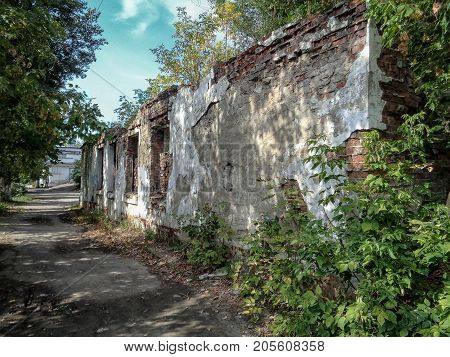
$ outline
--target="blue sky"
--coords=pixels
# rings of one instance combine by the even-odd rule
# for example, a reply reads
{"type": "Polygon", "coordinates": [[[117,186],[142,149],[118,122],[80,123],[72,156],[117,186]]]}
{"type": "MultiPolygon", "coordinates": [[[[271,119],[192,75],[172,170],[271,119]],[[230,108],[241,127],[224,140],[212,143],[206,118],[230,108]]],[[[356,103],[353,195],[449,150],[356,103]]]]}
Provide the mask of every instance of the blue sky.
{"type": "Polygon", "coordinates": [[[99,22],[104,30],[103,36],[109,43],[96,53],[97,61],[91,65],[86,78],[73,81],[98,104],[106,121],[114,120],[115,116],[113,111],[118,105],[119,96],[124,94],[129,97],[133,97],[133,89],[146,87],[146,79],[154,77],[158,72],[159,67],[149,49],[156,47],[162,43],[169,47],[173,44],[172,35],[174,30],[172,25],[176,17],[176,7],[185,7],[190,15],[195,17],[207,8],[207,0],[102,0],[88,0],[88,5],[99,9],[101,13],[99,22]]]}

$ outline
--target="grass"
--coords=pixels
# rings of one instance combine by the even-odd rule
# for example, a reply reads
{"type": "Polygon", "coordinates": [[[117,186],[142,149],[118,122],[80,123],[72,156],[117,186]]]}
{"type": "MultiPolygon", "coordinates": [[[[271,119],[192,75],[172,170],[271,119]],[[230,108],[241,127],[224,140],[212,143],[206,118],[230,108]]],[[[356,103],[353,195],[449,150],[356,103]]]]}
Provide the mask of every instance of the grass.
{"type": "Polygon", "coordinates": [[[24,194],[22,195],[15,196],[12,198],[12,202],[18,204],[27,203],[33,200],[33,199],[30,195],[24,194]]]}
{"type": "Polygon", "coordinates": [[[13,197],[10,201],[4,202],[6,201],[0,201],[0,216],[5,216],[17,211],[14,206],[16,206],[27,203],[33,200],[32,196],[25,194],[21,194],[23,195],[18,195],[13,197]]]}

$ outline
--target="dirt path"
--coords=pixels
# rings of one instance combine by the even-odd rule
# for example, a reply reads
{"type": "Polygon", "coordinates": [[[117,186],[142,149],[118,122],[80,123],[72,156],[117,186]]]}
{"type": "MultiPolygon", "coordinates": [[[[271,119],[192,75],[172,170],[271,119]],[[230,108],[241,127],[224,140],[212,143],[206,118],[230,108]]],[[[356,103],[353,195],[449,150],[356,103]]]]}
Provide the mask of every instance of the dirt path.
{"type": "Polygon", "coordinates": [[[210,299],[206,299],[197,292],[179,283],[168,283],[136,260],[109,253],[93,246],[81,235],[82,227],[62,222],[59,218],[65,208],[77,204],[78,194],[66,186],[59,189],[35,191],[32,195],[34,200],[23,206],[23,212],[7,217],[0,218],[0,336],[237,336],[241,335],[242,325],[238,317],[228,316],[210,299]]]}

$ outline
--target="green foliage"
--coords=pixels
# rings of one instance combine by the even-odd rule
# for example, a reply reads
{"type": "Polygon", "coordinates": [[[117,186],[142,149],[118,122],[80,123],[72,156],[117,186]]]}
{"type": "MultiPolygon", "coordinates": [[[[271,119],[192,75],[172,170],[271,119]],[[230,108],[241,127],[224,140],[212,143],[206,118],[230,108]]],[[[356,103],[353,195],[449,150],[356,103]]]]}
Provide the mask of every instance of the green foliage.
{"type": "Polygon", "coordinates": [[[154,98],[163,91],[177,85],[196,85],[200,79],[210,72],[214,64],[227,59],[237,52],[237,47],[233,30],[231,26],[233,20],[237,15],[234,5],[227,3],[219,6],[211,13],[206,12],[200,15],[198,19],[193,19],[189,16],[184,8],[178,8],[178,18],[175,23],[174,44],[173,48],[168,48],[163,44],[150,50],[156,57],[156,61],[161,65],[159,74],[154,78],[148,79],[148,88],[144,90],[136,89],[133,100],[121,95],[120,100],[120,106],[114,110],[117,116],[119,126],[126,127],[132,121],[143,103],[149,99],[154,98]],[[226,34],[221,41],[218,37],[222,30],[226,34]]]}
{"type": "Polygon", "coordinates": [[[367,133],[365,144],[368,168],[373,172],[365,180],[350,182],[336,174],[343,165],[337,149],[329,148],[318,139],[310,140],[310,156],[307,161],[319,171],[313,175],[322,182],[334,182],[334,193],[322,192],[321,204],[337,203],[329,216],[329,221],[324,223],[296,210],[283,218],[261,222],[256,233],[248,241],[250,248],[235,274],[235,281],[242,291],[247,313],[258,316],[264,306],[273,310],[276,316],[272,325],[273,332],[278,335],[363,336],[446,336],[450,335],[448,263],[450,248],[449,234],[450,226],[448,207],[431,201],[430,183],[416,183],[415,176],[424,158],[419,153],[429,127],[423,123],[406,120],[399,131],[404,134],[399,140],[383,141],[377,131],[367,133]]]}
{"type": "MultiPolygon", "coordinates": [[[[323,12],[338,2],[337,0],[241,0],[236,0],[231,3],[233,3],[239,16],[233,18],[232,24],[235,34],[239,42],[245,45],[249,45],[274,30],[290,22],[306,18],[311,15],[323,12]]],[[[211,0],[212,4],[219,5],[228,2],[223,0],[211,0]]]]}
{"type": "Polygon", "coordinates": [[[85,212],[84,216],[86,223],[91,224],[97,224],[106,225],[110,223],[110,221],[104,212],[92,210],[89,210],[85,212]]]}
{"type": "Polygon", "coordinates": [[[427,99],[426,108],[437,111],[447,110],[444,102],[448,103],[448,98],[445,102],[443,96],[448,89],[450,76],[448,62],[450,53],[448,27],[448,17],[450,6],[449,1],[423,0],[390,0],[381,2],[369,0],[369,16],[377,21],[381,26],[384,44],[389,47],[397,47],[410,61],[410,65],[416,77],[418,85],[418,91],[425,93],[427,99]]]}
{"type": "Polygon", "coordinates": [[[30,195],[24,194],[21,194],[17,195],[12,198],[12,202],[15,203],[21,204],[23,203],[27,203],[33,200],[33,199],[30,195]]]}
{"type": "Polygon", "coordinates": [[[26,187],[24,182],[18,182],[13,184],[11,193],[13,198],[20,196],[23,196],[27,191],[26,187]]]}
{"type": "Polygon", "coordinates": [[[199,15],[198,19],[192,19],[187,13],[185,8],[178,8],[178,19],[174,24],[175,29],[174,40],[174,46],[169,49],[163,44],[156,48],[151,49],[152,53],[156,56],[156,61],[161,64],[160,73],[155,79],[149,79],[149,90],[152,95],[156,95],[161,91],[175,85],[196,85],[202,77],[206,76],[211,70],[214,64],[227,59],[233,55],[236,50],[232,45],[232,32],[229,26],[234,15],[233,7],[219,7],[216,12],[211,14],[206,12],[199,15]],[[222,30],[226,31],[224,41],[217,39],[222,30]]]}
{"type": "Polygon", "coordinates": [[[100,114],[98,107],[91,102],[84,93],[79,92],[77,88],[66,84],[76,76],[83,76],[89,64],[95,60],[94,52],[105,42],[99,36],[102,30],[97,24],[98,13],[94,10],[88,9],[85,1],[79,0],[40,0],[36,1],[1,1],[0,6],[0,128],[0,175],[8,186],[22,175],[33,176],[37,164],[57,157],[57,146],[76,137],[87,138],[102,126],[97,119],[100,114]]]}
{"type": "Polygon", "coordinates": [[[429,152],[432,145],[434,151],[440,147],[445,151],[450,146],[448,141],[450,128],[448,111],[449,105],[448,89],[450,85],[450,74],[448,62],[450,55],[448,24],[448,16],[450,8],[450,2],[446,1],[426,0],[392,0],[382,1],[370,0],[368,16],[380,25],[385,46],[395,48],[402,52],[408,60],[408,64],[414,75],[417,92],[424,94],[425,98],[424,107],[416,114],[424,118],[432,130],[431,134],[427,141],[425,149],[429,152]]]}
{"type": "Polygon", "coordinates": [[[224,243],[230,233],[230,229],[220,217],[217,213],[212,210],[207,205],[195,213],[193,218],[180,217],[179,223],[183,232],[187,233],[190,239],[187,255],[189,263],[204,268],[217,268],[223,266],[227,260],[228,253],[224,243]]]}
{"type": "Polygon", "coordinates": [[[77,160],[74,164],[74,170],[73,168],[71,179],[76,183],[79,188],[81,184],[81,160],[77,160]]]}

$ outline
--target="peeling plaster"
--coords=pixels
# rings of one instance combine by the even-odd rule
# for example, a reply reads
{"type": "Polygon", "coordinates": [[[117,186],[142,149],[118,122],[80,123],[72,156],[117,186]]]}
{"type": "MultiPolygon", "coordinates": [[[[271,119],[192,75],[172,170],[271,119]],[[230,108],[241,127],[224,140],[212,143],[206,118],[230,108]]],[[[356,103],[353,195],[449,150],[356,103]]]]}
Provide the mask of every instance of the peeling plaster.
{"type": "Polygon", "coordinates": [[[119,158],[118,163],[116,180],[115,185],[115,198],[114,207],[116,216],[116,220],[120,218],[124,212],[123,205],[124,207],[126,185],[125,160],[126,154],[125,156],[123,147],[122,150],[118,151],[119,158]]]}
{"type": "MultiPolygon", "coordinates": [[[[324,134],[328,145],[335,147],[342,145],[350,137],[352,133],[359,130],[376,129],[385,130],[386,126],[382,121],[382,111],[385,103],[382,99],[382,90],[378,82],[386,82],[391,79],[386,77],[376,63],[381,53],[381,46],[380,37],[376,28],[373,24],[369,23],[367,28],[366,43],[364,48],[353,63],[345,86],[337,92],[335,96],[326,100],[321,100],[316,97],[312,99],[313,109],[316,109],[319,117],[325,118],[324,134]]],[[[287,167],[283,174],[285,178],[297,180],[309,210],[319,219],[327,220],[331,215],[335,205],[322,206],[318,203],[321,197],[321,192],[334,193],[336,182],[330,182],[326,184],[320,183],[310,177],[318,171],[313,169],[310,163],[304,163],[304,159],[301,158],[287,163],[287,167]]],[[[307,153],[306,143],[302,142],[295,145],[293,149],[287,151],[284,155],[286,161],[293,157],[300,156],[305,157],[307,153]]],[[[346,176],[346,171],[337,169],[332,173],[346,176]]]]}
{"type": "Polygon", "coordinates": [[[171,153],[173,160],[172,170],[169,178],[166,201],[167,211],[182,215],[191,214],[198,209],[198,193],[201,188],[202,181],[209,175],[208,169],[200,164],[199,156],[192,139],[192,135],[191,130],[207,111],[211,104],[220,101],[228,88],[229,83],[226,77],[222,77],[214,84],[214,74],[212,70],[211,73],[201,80],[198,88],[194,90],[189,87],[185,87],[180,89],[173,100],[171,109],[169,113],[170,133],[169,152],[171,153]],[[178,207],[174,207],[177,180],[179,176],[185,178],[190,184],[190,191],[184,195],[179,204],[178,207]]]}

